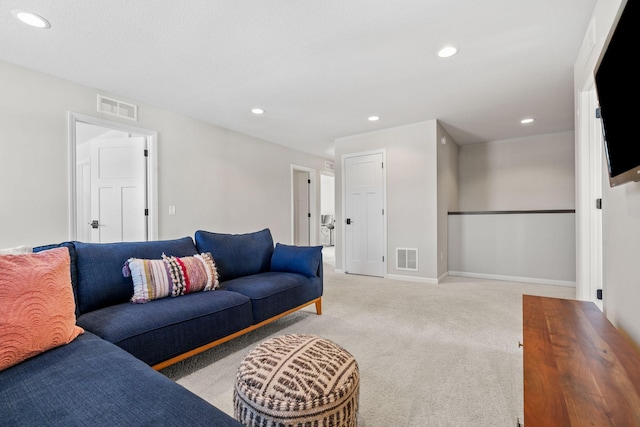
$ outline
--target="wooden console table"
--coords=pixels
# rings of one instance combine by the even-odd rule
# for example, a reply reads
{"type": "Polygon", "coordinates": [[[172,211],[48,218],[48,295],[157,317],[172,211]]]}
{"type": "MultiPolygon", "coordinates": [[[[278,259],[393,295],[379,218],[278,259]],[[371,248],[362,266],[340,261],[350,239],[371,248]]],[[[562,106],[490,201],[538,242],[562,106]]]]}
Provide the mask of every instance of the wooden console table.
{"type": "Polygon", "coordinates": [[[572,300],[523,295],[523,362],[524,384],[524,427],[583,426],[622,426],[627,427],[640,426],[640,354],[628,340],[609,321],[594,303],[572,300]]]}

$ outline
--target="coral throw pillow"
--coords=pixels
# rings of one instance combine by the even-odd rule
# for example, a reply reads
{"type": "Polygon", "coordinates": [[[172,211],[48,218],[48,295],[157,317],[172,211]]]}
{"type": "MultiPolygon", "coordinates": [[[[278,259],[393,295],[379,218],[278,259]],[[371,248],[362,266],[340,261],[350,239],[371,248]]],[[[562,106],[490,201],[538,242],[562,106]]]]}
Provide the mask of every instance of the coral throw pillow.
{"type": "Polygon", "coordinates": [[[0,371],[45,351],[69,343],[85,331],[76,325],[75,306],[70,274],[70,257],[67,248],[57,248],[37,253],[17,255],[0,255],[0,371]]]}

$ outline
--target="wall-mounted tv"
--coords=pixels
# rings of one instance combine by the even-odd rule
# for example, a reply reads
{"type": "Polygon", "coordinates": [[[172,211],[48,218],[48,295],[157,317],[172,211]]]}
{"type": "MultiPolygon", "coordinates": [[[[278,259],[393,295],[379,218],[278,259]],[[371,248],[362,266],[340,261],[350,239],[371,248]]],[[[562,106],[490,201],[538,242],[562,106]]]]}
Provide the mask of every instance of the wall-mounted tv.
{"type": "Polygon", "coordinates": [[[640,76],[637,65],[634,64],[640,38],[640,0],[628,0],[610,34],[608,44],[606,44],[595,71],[595,85],[600,106],[599,108],[604,140],[605,156],[607,160],[610,187],[633,181],[640,181],[640,118],[638,114],[640,110],[633,102],[640,102],[640,76]]]}

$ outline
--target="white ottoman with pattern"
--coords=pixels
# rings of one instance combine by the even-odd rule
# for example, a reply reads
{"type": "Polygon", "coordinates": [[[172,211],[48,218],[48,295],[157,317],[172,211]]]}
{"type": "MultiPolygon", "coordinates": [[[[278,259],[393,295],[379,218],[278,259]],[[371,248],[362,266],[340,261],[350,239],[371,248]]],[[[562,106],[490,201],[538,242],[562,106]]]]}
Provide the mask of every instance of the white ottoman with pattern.
{"type": "Polygon", "coordinates": [[[246,426],[265,427],[305,427],[309,426],[356,427],[359,391],[359,372],[357,362],[351,354],[341,347],[329,340],[312,335],[291,334],[272,338],[259,345],[245,357],[238,370],[233,396],[235,418],[246,426]]]}

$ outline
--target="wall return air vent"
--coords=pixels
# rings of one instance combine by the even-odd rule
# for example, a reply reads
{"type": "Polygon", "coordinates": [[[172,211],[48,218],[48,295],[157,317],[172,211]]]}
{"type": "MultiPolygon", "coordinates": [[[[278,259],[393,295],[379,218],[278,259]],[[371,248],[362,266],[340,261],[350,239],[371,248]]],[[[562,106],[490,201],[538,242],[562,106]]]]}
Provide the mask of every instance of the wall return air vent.
{"type": "Polygon", "coordinates": [[[128,103],[100,95],[97,95],[97,111],[100,112],[132,120],[137,121],[137,106],[133,104],[128,103]]]}
{"type": "Polygon", "coordinates": [[[405,270],[418,271],[418,250],[414,248],[396,248],[396,268],[400,270],[405,270]]]}

